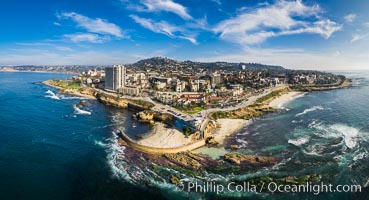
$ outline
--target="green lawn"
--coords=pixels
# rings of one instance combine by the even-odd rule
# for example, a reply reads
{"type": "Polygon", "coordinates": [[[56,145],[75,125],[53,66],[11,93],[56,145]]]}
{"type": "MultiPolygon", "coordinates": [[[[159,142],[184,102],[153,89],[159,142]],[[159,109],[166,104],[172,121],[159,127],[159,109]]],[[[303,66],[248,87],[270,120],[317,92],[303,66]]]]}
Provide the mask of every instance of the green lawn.
{"type": "Polygon", "coordinates": [[[195,114],[203,110],[201,107],[195,107],[191,110],[187,110],[186,113],[189,114],[195,114]]]}
{"type": "Polygon", "coordinates": [[[54,85],[67,89],[77,89],[81,88],[81,84],[78,82],[73,81],[57,80],[58,81],[54,80],[53,82],[53,86],[54,85]]]}

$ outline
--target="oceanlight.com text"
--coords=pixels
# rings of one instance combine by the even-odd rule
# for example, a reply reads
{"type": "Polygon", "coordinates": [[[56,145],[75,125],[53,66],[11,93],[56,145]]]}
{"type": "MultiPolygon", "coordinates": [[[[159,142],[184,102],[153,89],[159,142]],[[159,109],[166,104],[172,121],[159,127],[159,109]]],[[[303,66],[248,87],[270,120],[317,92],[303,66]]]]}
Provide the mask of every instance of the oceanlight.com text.
{"type": "Polygon", "coordinates": [[[244,193],[248,192],[255,193],[260,193],[264,192],[271,193],[311,193],[315,195],[322,193],[353,193],[362,191],[362,185],[339,185],[327,184],[323,182],[317,184],[309,182],[305,184],[281,184],[273,182],[267,183],[258,184],[258,185],[245,182],[240,183],[232,182],[225,184],[221,184],[214,182],[206,182],[202,183],[186,182],[181,185],[182,189],[187,192],[206,193],[215,193],[219,194],[226,193],[244,193]]]}

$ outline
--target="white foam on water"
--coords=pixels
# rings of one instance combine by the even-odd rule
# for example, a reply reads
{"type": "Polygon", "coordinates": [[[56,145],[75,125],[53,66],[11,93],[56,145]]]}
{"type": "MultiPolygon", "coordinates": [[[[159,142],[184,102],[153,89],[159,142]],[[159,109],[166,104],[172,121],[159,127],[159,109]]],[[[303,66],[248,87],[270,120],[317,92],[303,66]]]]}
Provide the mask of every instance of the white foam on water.
{"type": "Polygon", "coordinates": [[[354,156],[353,161],[361,160],[362,159],[368,157],[368,153],[366,152],[362,152],[354,156]]]}
{"type": "Polygon", "coordinates": [[[245,132],[241,132],[236,135],[240,136],[244,136],[249,134],[249,132],[247,131],[243,131],[245,132]]]}
{"type": "Polygon", "coordinates": [[[302,150],[302,152],[308,155],[321,156],[322,156],[318,149],[319,148],[317,148],[314,146],[310,148],[310,151],[302,150]]]}
{"type": "Polygon", "coordinates": [[[70,96],[60,95],[60,97],[59,95],[60,99],[71,100],[76,99],[80,100],[84,100],[88,98],[74,96],[70,96]]]}
{"type": "Polygon", "coordinates": [[[114,136],[105,142],[99,141],[95,141],[95,144],[104,148],[107,152],[107,164],[110,166],[113,176],[120,178],[122,178],[127,181],[132,183],[134,182],[129,173],[125,170],[125,166],[127,166],[127,165],[124,161],[124,153],[125,147],[120,145],[119,144],[116,138],[116,136],[114,132],[111,134],[114,136]]]}
{"type": "Polygon", "coordinates": [[[79,108],[75,105],[74,106],[74,113],[80,115],[90,115],[93,114],[89,111],[83,110],[79,108]]]}
{"type": "Polygon", "coordinates": [[[55,93],[50,90],[49,90],[44,93],[49,94],[44,97],[46,97],[57,100],[60,100],[60,97],[55,94],[55,93]]]}
{"type": "Polygon", "coordinates": [[[301,137],[296,139],[290,139],[289,138],[288,143],[292,144],[296,146],[300,146],[308,142],[310,138],[311,137],[306,136],[305,137],[301,137]]]}
{"type": "Polygon", "coordinates": [[[335,124],[331,126],[330,127],[331,130],[336,131],[343,136],[346,147],[350,148],[351,149],[357,146],[357,138],[359,135],[359,130],[355,128],[351,127],[341,124],[335,124]]]}
{"type": "Polygon", "coordinates": [[[315,134],[321,137],[328,138],[339,138],[339,137],[343,138],[345,146],[350,149],[352,149],[358,146],[359,139],[363,139],[362,135],[365,135],[356,128],[342,124],[325,125],[321,123],[316,123],[314,120],[310,125],[309,123],[309,128],[313,128],[321,132],[315,134]]]}
{"type": "Polygon", "coordinates": [[[248,143],[247,141],[237,138],[236,141],[238,144],[239,142],[239,147],[242,148],[243,148],[247,147],[248,143]]]}
{"type": "Polygon", "coordinates": [[[307,113],[312,112],[318,110],[323,110],[325,109],[321,106],[313,106],[313,107],[306,109],[302,112],[295,115],[296,117],[307,114],[307,113]]]}
{"type": "Polygon", "coordinates": [[[369,187],[369,178],[365,184],[364,183],[364,188],[365,188],[369,187]]]}

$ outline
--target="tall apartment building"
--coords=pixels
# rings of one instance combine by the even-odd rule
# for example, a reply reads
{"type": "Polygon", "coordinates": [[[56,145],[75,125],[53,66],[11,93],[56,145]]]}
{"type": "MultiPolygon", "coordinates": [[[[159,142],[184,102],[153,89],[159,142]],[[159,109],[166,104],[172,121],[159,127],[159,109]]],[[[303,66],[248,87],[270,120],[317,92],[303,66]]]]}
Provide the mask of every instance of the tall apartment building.
{"type": "Polygon", "coordinates": [[[105,68],[105,88],[106,90],[115,91],[124,87],[126,82],[126,70],[125,66],[121,65],[113,65],[115,66],[105,68]]]}
{"type": "Polygon", "coordinates": [[[211,76],[211,83],[213,86],[213,87],[218,84],[221,83],[222,83],[222,81],[221,74],[215,73],[214,72],[211,76]]]}

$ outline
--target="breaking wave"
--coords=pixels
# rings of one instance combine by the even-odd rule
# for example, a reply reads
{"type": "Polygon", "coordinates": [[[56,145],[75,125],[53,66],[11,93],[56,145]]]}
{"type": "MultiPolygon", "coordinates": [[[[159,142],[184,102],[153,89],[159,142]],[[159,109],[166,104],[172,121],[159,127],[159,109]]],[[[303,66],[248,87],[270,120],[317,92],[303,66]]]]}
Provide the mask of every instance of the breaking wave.
{"type": "Polygon", "coordinates": [[[357,145],[357,138],[359,135],[359,130],[355,128],[351,127],[341,124],[335,124],[331,126],[330,125],[330,129],[337,132],[337,133],[342,135],[344,139],[345,144],[348,148],[352,149],[353,148],[357,145]]]}
{"type": "Polygon", "coordinates": [[[120,145],[119,146],[117,139],[114,137],[115,135],[114,131],[112,134],[114,136],[105,142],[99,141],[95,141],[95,144],[104,148],[107,153],[107,162],[108,166],[110,166],[113,176],[120,178],[122,178],[127,181],[132,183],[132,179],[129,174],[125,169],[127,165],[128,164],[124,162],[124,153],[125,147],[120,145]]]}
{"type": "Polygon", "coordinates": [[[61,99],[66,100],[70,100],[77,99],[81,100],[88,99],[84,97],[70,96],[62,95],[58,95],[53,92],[50,90],[46,91],[45,93],[48,95],[44,96],[52,99],[61,100],[61,99]]]}
{"type": "Polygon", "coordinates": [[[321,106],[313,106],[313,107],[306,109],[302,112],[295,115],[296,117],[307,114],[307,113],[312,112],[318,110],[323,110],[325,109],[321,106]]]}
{"type": "Polygon", "coordinates": [[[289,138],[288,143],[292,144],[296,146],[300,146],[308,142],[310,138],[306,136],[305,137],[301,137],[296,139],[290,139],[289,138]]]}
{"type": "Polygon", "coordinates": [[[337,138],[341,137],[344,141],[345,146],[350,149],[352,149],[357,146],[359,138],[362,133],[356,128],[342,124],[324,125],[326,124],[320,123],[316,123],[316,121],[313,121],[310,125],[309,123],[309,128],[311,128],[315,129],[319,131],[319,133],[315,133],[319,136],[326,138],[337,138]]]}
{"type": "Polygon", "coordinates": [[[55,94],[55,93],[50,90],[46,91],[46,95],[47,93],[48,95],[44,96],[52,99],[60,100],[60,97],[55,94]]]}
{"type": "Polygon", "coordinates": [[[79,108],[75,105],[74,106],[74,113],[80,115],[90,115],[93,114],[89,111],[83,110],[79,108]]]}
{"type": "Polygon", "coordinates": [[[239,142],[239,147],[242,148],[243,148],[247,147],[248,143],[247,141],[237,138],[236,141],[238,144],[239,142]]]}

